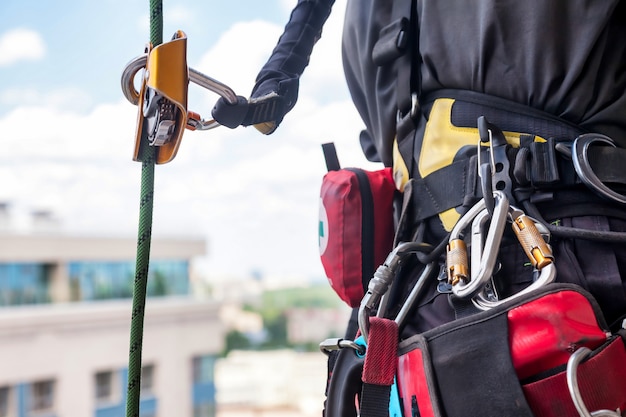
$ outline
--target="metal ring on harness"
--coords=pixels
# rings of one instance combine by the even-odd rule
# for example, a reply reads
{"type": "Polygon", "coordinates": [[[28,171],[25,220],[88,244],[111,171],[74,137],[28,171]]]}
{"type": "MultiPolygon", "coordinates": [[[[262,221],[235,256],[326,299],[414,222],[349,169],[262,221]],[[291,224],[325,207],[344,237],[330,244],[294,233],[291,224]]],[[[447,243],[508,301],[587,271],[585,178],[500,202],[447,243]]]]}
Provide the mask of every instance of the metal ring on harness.
{"type": "Polygon", "coordinates": [[[617,412],[609,410],[598,410],[590,413],[587,408],[582,397],[578,384],[577,372],[579,364],[591,353],[590,349],[585,347],[581,347],[572,354],[567,363],[566,376],[567,383],[570,394],[575,407],[581,417],[621,417],[621,414],[617,412]]]}
{"type": "Polygon", "coordinates": [[[362,355],[365,353],[365,348],[361,345],[354,341],[346,339],[339,338],[337,339],[327,339],[319,344],[320,351],[326,355],[329,355],[332,351],[350,348],[357,352],[357,354],[362,355]]]}
{"type": "Polygon", "coordinates": [[[590,164],[588,154],[588,150],[591,145],[595,143],[603,143],[613,147],[617,147],[610,137],[599,134],[583,134],[576,138],[572,146],[572,159],[575,171],[585,185],[598,195],[611,201],[626,205],[626,196],[616,192],[611,189],[602,182],[594,172],[590,164]]]}

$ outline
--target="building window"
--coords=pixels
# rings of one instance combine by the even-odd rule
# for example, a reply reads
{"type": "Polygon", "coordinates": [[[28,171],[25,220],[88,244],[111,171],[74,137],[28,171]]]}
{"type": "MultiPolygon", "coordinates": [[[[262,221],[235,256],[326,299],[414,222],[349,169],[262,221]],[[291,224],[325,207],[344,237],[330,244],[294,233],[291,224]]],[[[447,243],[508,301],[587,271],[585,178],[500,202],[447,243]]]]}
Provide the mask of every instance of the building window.
{"type": "Polygon", "coordinates": [[[216,405],[214,404],[200,404],[202,405],[198,405],[194,406],[193,416],[196,417],[215,417],[216,415],[216,405]]]}
{"type": "Polygon", "coordinates": [[[43,381],[38,381],[31,384],[31,411],[37,412],[44,411],[48,411],[52,409],[54,404],[54,396],[55,380],[45,380],[43,381]]]}
{"type": "Polygon", "coordinates": [[[146,365],[142,367],[141,376],[141,381],[140,396],[144,397],[147,396],[154,396],[154,388],[155,366],[151,364],[150,365],[146,365]]]}
{"type": "Polygon", "coordinates": [[[215,357],[211,355],[200,355],[192,358],[192,379],[193,377],[192,391],[193,413],[194,417],[214,417],[216,413],[215,390],[214,379],[215,357]]]}
{"type": "Polygon", "coordinates": [[[10,305],[36,304],[49,302],[49,289],[48,272],[45,265],[41,264],[27,263],[7,263],[5,264],[0,264],[0,306],[10,305]]]}
{"type": "Polygon", "coordinates": [[[214,369],[215,357],[208,355],[202,356],[197,356],[192,359],[193,375],[193,383],[198,384],[210,382],[214,382],[214,369]]]}
{"type": "Polygon", "coordinates": [[[96,373],[94,377],[95,387],[95,395],[96,401],[100,403],[107,402],[112,402],[114,399],[114,371],[102,371],[96,373]]]}
{"type": "Polygon", "coordinates": [[[12,408],[11,397],[12,391],[10,387],[6,386],[2,386],[0,389],[0,417],[8,417],[12,416],[12,408]]]}
{"type": "MultiPolygon", "coordinates": [[[[80,262],[70,262],[68,266],[70,279],[71,297],[72,301],[82,301],[132,297],[134,279],[135,275],[135,262],[102,262],[82,261],[80,262]]],[[[188,262],[183,260],[155,260],[150,263],[147,291],[147,296],[185,295],[189,293],[189,269],[188,262]]]]}

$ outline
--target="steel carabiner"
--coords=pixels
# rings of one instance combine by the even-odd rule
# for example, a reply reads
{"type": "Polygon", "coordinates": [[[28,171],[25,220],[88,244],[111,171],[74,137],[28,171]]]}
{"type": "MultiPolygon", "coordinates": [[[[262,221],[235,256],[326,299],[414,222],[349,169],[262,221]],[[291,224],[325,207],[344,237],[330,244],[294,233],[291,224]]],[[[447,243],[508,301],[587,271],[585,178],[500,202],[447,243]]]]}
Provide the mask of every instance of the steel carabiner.
{"type": "MultiPolygon", "coordinates": [[[[139,101],[140,94],[136,89],[134,85],[134,80],[138,72],[146,67],[148,57],[148,53],[137,57],[130,61],[124,69],[121,78],[121,85],[122,91],[126,99],[132,104],[137,105],[139,101]]],[[[236,104],[238,100],[236,93],[227,85],[219,81],[192,68],[188,68],[189,81],[221,96],[230,104],[236,104]]],[[[197,113],[189,112],[187,124],[189,129],[196,130],[210,130],[221,125],[213,119],[209,120],[202,119],[197,113]]]]}
{"type": "MultiPolygon", "coordinates": [[[[374,310],[378,309],[377,314],[378,317],[382,317],[386,314],[384,303],[381,303],[381,299],[386,295],[396,275],[399,268],[404,262],[408,256],[417,252],[423,252],[431,249],[430,245],[414,242],[401,242],[390,253],[382,265],[378,267],[368,285],[368,289],[360,303],[357,319],[360,331],[366,344],[368,339],[369,329],[369,319],[374,310]]],[[[434,269],[434,265],[427,265],[411,293],[411,295],[420,291],[426,278],[434,269]]],[[[407,313],[403,308],[402,314],[399,320],[403,321],[407,313]]]]}
{"type": "MultiPolygon", "coordinates": [[[[495,205],[484,244],[482,244],[483,228],[490,214],[482,202],[479,207],[483,207],[470,219],[466,219],[463,224],[458,225],[460,229],[467,226],[471,220],[472,226],[472,243],[476,239],[481,239],[481,244],[472,251],[472,268],[469,278],[463,279],[462,275],[458,274],[458,279],[455,279],[455,268],[460,272],[464,268],[455,266],[455,262],[459,260],[458,264],[463,266],[463,258],[455,253],[448,252],[448,270],[453,293],[458,297],[464,299],[470,298],[479,293],[491,278],[497,261],[497,256],[504,231],[507,221],[509,209],[509,200],[503,192],[497,191],[493,192],[495,205]]],[[[453,230],[449,247],[453,252],[456,247],[461,248],[465,246],[464,242],[460,244],[457,231],[453,230]],[[454,237],[454,246],[452,243],[454,237]]]]}
{"type": "Polygon", "coordinates": [[[554,281],[556,277],[556,268],[554,264],[554,259],[551,248],[547,242],[549,235],[546,238],[547,229],[538,227],[536,222],[531,218],[526,215],[520,210],[514,207],[510,207],[509,212],[512,222],[514,231],[520,244],[528,257],[533,267],[540,272],[539,276],[534,282],[524,289],[504,299],[493,301],[483,292],[477,294],[472,301],[475,306],[482,310],[487,310],[495,307],[505,302],[519,297],[544,286],[554,281]]]}
{"type": "Polygon", "coordinates": [[[592,191],[598,195],[610,201],[616,202],[621,204],[626,205],[626,195],[621,194],[611,189],[602,182],[594,172],[590,164],[588,153],[589,147],[595,143],[607,145],[616,148],[615,142],[608,136],[592,133],[594,134],[584,134],[577,137],[572,146],[572,160],[576,173],[584,184],[592,191]]]}
{"type": "Polygon", "coordinates": [[[602,409],[590,413],[585,404],[580,391],[578,383],[577,371],[579,365],[591,352],[590,348],[581,347],[571,355],[567,363],[566,374],[566,378],[568,389],[575,407],[580,417],[621,417],[619,410],[615,411],[602,409]]]}

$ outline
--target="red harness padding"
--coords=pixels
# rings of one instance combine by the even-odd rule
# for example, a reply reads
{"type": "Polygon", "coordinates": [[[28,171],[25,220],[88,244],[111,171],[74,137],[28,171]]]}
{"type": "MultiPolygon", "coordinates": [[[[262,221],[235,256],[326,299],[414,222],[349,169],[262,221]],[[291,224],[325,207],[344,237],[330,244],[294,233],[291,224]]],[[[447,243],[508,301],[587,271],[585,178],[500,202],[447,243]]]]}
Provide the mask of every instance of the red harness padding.
{"type": "MultiPolygon", "coordinates": [[[[584,404],[590,412],[604,409],[614,411],[618,408],[623,412],[626,408],[626,351],[623,339],[618,337],[614,339],[603,349],[586,361],[580,364],[577,371],[579,388],[584,404]]],[[[556,417],[579,416],[568,390],[565,371],[549,377],[523,386],[526,400],[536,416],[556,417]]]]}
{"type": "Polygon", "coordinates": [[[597,304],[589,294],[574,285],[554,284],[523,299],[449,323],[401,342],[399,348],[398,385],[405,413],[411,412],[424,417],[464,417],[468,415],[486,417],[531,417],[579,417],[566,380],[566,366],[570,356],[582,346],[592,350],[591,355],[578,366],[577,374],[580,393],[586,408],[591,412],[599,410],[626,410],[626,347],[623,337],[611,335],[597,304]]]}

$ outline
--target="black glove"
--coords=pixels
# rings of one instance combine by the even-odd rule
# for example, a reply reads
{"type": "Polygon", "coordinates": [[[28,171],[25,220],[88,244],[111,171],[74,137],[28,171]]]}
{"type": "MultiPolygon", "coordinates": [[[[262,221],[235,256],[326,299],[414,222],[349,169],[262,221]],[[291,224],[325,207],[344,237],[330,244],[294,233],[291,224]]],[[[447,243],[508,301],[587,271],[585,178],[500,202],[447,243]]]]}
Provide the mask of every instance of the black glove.
{"type": "Polygon", "coordinates": [[[270,57],[257,76],[249,101],[239,95],[237,104],[232,105],[227,103],[223,98],[219,99],[212,111],[212,117],[219,123],[230,128],[234,128],[240,125],[246,126],[253,125],[264,134],[272,134],[285,116],[294,106],[297,101],[300,77],[307,65],[314,45],[321,35],[322,28],[330,13],[334,0],[300,0],[291,13],[290,19],[270,57]]]}

